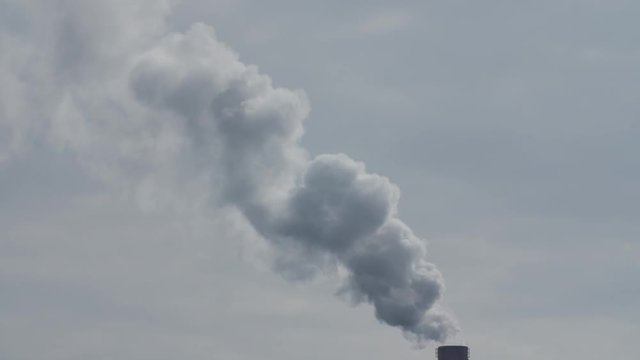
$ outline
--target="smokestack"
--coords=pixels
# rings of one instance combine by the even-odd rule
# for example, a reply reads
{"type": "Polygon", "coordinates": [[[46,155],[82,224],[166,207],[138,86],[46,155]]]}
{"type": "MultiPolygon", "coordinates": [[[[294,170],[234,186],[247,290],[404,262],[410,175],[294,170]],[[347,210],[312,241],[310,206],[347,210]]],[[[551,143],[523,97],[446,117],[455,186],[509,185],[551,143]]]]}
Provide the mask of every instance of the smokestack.
{"type": "Polygon", "coordinates": [[[469,360],[469,349],[467,346],[457,345],[444,345],[446,346],[441,346],[437,348],[437,360],[469,360]]]}

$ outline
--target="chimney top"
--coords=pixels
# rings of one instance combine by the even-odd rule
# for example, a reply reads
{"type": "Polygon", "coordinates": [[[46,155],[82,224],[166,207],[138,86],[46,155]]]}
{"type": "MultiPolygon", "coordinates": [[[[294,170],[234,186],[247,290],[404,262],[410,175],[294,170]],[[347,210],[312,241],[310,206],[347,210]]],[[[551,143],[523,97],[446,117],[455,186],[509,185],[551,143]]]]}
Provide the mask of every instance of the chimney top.
{"type": "Polygon", "coordinates": [[[467,346],[457,345],[445,345],[437,348],[437,360],[469,360],[469,349],[467,346]]]}

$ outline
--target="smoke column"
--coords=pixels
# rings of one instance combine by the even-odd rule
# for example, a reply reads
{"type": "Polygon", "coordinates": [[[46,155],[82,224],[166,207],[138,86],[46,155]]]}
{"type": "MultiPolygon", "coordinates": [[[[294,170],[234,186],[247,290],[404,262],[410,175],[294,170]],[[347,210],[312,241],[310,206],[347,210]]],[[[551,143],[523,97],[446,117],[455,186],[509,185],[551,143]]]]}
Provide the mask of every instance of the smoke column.
{"type": "MultiPolygon", "coordinates": [[[[232,50],[218,41],[212,28],[203,24],[193,25],[187,32],[166,34],[162,20],[138,22],[135,29],[123,29],[110,33],[103,30],[137,22],[135,10],[145,9],[147,2],[113,2],[52,1],[53,5],[41,5],[58,15],[24,38],[32,42],[21,55],[30,60],[37,55],[42,59],[23,65],[13,57],[11,65],[37,67],[37,78],[22,80],[28,84],[13,106],[5,105],[2,115],[5,120],[15,113],[29,120],[19,126],[9,120],[2,123],[14,136],[4,147],[4,158],[19,150],[21,135],[44,132],[43,141],[56,147],[75,150],[89,167],[106,179],[122,178],[127,168],[139,169],[124,182],[149,184],[168,183],[179,186],[198,178],[208,182],[217,205],[238,208],[254,229],[276,249],[275,269],[289,280],[308,279],[327,267],[344,269],[348,275],[338,292],[357,303],[370,303],[379,321],[402,330],[407,337],[421,344],[431,341],[443,341],[456,331],[455,321],[437,306],[444,289],[441,273],[427,260],[425,244],[396,216],[400,190],[385,177],[367,172],[365,165],[342,154],[325,154],[311,158],[300,145],[304,121],[309,111],[309,104],[303,92],[274,87],[269,77],[259,73],[256,67],[243,64],[232,50]],[[35,115],[17,106],[27,97],[39,108],[35,115]],[[66,41],[50,41],[61,33],[80,44],[71,52],[66,41]],[[77,8],[98,7],[90,18],[77,8]],[[37,47],[43,43],[55,44],[50,48],[37,47]]],[[[158,19],[163,19],[171,7],[154,2],[158,19]]]]}

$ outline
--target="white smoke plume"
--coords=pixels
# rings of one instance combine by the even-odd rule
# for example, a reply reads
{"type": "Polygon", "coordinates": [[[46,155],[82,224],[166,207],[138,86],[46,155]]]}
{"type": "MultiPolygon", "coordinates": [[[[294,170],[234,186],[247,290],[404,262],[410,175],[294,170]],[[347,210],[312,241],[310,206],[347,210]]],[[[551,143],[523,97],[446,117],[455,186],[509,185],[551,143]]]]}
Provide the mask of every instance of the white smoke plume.
{"type": "Polygon", "coordinates": [[[27,137],[40,145],[73,152],[98,176],[131,190],[144,204],[173,206],[211,198],[214,205],[236,207],[260,235],[276,249],[275,268],[288,279],[308,279],[327,267],[344,269],[348,277],[338,291],[355,302],[372,303],[377,319],[400,330],[420,344],[430,341],[443,341],[457,329],[451,316],[437,309],[444,288],[443,280],[436,267],[427,261],[425,244],[396,216],[400,190],[385,177],[367,172],[364,165],[340,153],[310,157],[300,145],[304,122],[310,108],[303,92],[275,87],[268,76],[239,61],[236,53],[219,41],[211,27],[197,23],[184,33],[165,33],[164,18],[170,10],[169,4],[157,1],[90,1],[60,0],[11,5],[26,12],[25,29],[2,29],[0,60],[2,85],[0,154],[6,162],[24,150],[27,137]],[[193,193],[185,199],[175,188],[189,188],[194,184],[206,183],[210,193],[193,193]]]}

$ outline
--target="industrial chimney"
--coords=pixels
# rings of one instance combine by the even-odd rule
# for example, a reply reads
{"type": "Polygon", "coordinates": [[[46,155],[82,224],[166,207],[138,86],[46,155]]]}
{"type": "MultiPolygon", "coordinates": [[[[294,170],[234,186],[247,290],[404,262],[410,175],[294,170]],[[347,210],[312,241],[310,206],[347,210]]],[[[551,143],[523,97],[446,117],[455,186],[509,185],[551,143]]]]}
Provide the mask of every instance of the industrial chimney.
{"type": "Polygon", "coordinates": [[[437,360],[469,360],[469,349],[467,346],[455,345],[444,345],[446,346],[441,346],[437,348],[437,360]]]}

